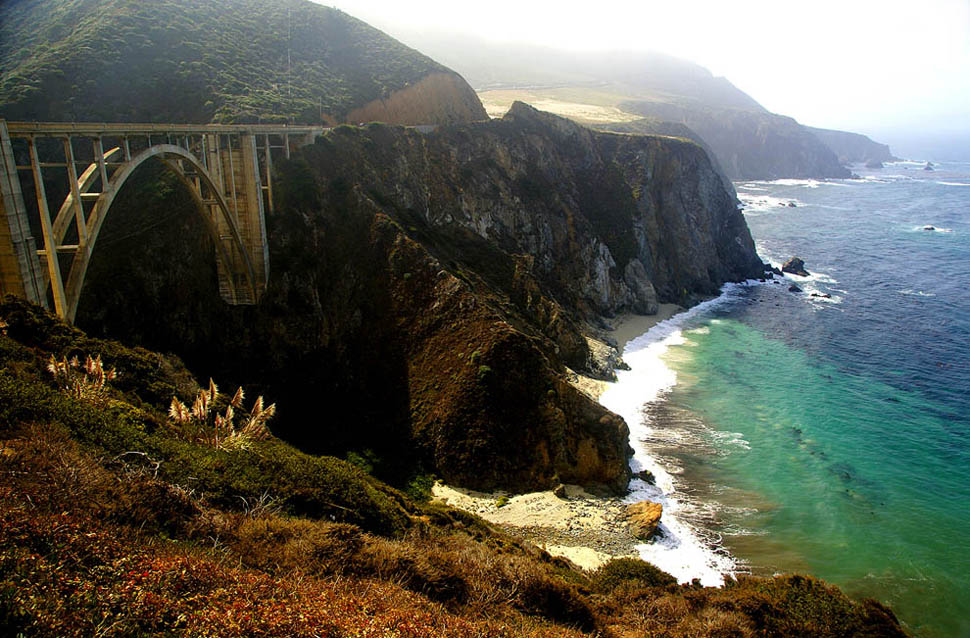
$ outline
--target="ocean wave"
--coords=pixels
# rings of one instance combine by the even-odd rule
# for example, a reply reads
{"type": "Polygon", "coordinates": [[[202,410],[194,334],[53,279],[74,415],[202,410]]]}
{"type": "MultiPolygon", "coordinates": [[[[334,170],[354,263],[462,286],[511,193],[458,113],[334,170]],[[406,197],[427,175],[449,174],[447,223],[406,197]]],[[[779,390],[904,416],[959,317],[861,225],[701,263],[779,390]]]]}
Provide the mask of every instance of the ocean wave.
{"type": "Polygon", "coordinates": [[[787,186],[801,186],[809,188],[817,188],[825,182],[814,179],[802,179],[784,178],[782,179],[772,180],[767,182],[774,185],[787,186]]]}
{"type": "Polygon", "coordinates": [[[937,227],[932,225],[926,224],[928,225],[915,226],[909,229],[913,232],[930,232],[947,233],[951,233],[954,231],[949,228],[937,227]]]}
{"type": "Polygon", "coordinates": [[[743,433],[719,431],[711,431],[711,436],[719,446],[728,447],[736,447],[745,450],[750,450],[751,446],[749,442],[743,438],[743,433]]]}
{"type": "MultiPolygon", "coordinates": [[[[663,505],[662,536],[650,543],[638,545],[637,550],[642,558],[673,575],[681,582],[688,582],[696,578],[709,587],[723,585],[725,574],[737,574],[738,564],[720,545],[711,531],[691,521],[698,519],[698,508],[717,505],[692,503],[678,487],[675,476],[684,470],[675,461],[647,453],[652,447],[674,442],[678,445],[712,445],[692,432],[665,428],[655,428],[649,405],[658,403],[677,383],[677,374],[662,358],[671,346],[686,344],[691,334],[701,334],[702,330],[685,328],[687,322],[715,307],[738,302],[745,288],[759,284],[755,280],[738,284],[725,284],[719,297],[702,303],[652,327],[649,331],[627,343],[622,354],[630,369],[617,372],[617,381],[600,396],[600,403],[626,420],[634,450],[629,466],[635,473],[646,469],[654,475],[655,486],[637,479],[631,482],[627,503],[650,499],[663,505]]],[[[732,434],[723,444],[740,446],[742,439],[732,434]]]]}
{"type": "Polygon", "coordinates": [[[937,181],[936,183],[941,185],[954,186],[970,186],[970,183],[957,182],[937,181]]]}
{"type": "Polygon", "coordinates": [[[915,291],[911,289],[907,289],[903,290],[898,290],[897,293],[907,296],[928,297],[934,297],[937,295],[934,293],[927,293],[923,291],[915,291]]]}
{"type": "Polygon", "coordinates": [[[805,205],[804,203],[792,198],[763,195],[748,195],[744,193],[739,193],[739,198],[745,213],[758,212],[776,212],[805,205]]]}
{"type": "Polygon", "coordinates": [[[836,284],[840,282],[829,274],[822,272],[812,270],[807,277],[791,273],[785,273],[785,277],[790,279],[799,284],[817,283],[832,284],[836,284]]]}

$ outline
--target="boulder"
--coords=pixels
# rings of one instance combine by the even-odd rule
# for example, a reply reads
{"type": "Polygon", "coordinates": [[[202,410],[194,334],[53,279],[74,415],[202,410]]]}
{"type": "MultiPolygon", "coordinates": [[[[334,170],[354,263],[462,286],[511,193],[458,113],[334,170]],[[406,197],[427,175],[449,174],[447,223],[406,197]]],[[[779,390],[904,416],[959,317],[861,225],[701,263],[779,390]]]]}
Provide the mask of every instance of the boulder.
{"type": "Polygon", "coordinates": [[[648,470],[642,470],[634,474],[634,477],[639,479],[651,485],[655,485],[656,481],[654,474],[648,470]]]}
{"type": "Polygon", "coordinates": [[[926,225],[922,227],[922,230],[927,231],[935,231],[936,229],[934,226],[930,225],[926,225]]]}
{"type": "Polygon", "coordinates": [[[801,276],[809,276],[810,273],[805,269],[804,261],[798,257],[791,257],[782,267],[782,272],[794,274],[801,276]]]}
{"type": "Polygon", "coordinates": [[[803,292],[801,288],[794,284],[793,284],[788,287],[789,292],[799,293],[803,292]]]}
{"type": "Polygon", "coordinates": [[[927,162],[923,169],[925,171],[934,171],[933,165],[931,162],[927,162]]]}
{"type": "Polygon", "coordinates": [[[655,535],[662,515],[662,504],[649,501],[642,501],[627,506],[626,511],[626,516],[630,529],[636,537],[642,540],[647,540],[655,535]]]}
{"type": "Polygon", "coordinates": [[[553,490],[553,494],[557,497],[561,499],[567,499],[567,493],[565,485],[559,483],[553,490]]]}
{"type": "Polygon", "coordinates": [[[812,297],[827,298],[831,298],[831,295],[828,293],[824,293],[814,292],[810,294],[812,297]]]}
{"type": "Polygon", "coordinates": [[[787,205],[789,207],[797,207],[797,204],[793,201],[789,201],[787,205]]]}

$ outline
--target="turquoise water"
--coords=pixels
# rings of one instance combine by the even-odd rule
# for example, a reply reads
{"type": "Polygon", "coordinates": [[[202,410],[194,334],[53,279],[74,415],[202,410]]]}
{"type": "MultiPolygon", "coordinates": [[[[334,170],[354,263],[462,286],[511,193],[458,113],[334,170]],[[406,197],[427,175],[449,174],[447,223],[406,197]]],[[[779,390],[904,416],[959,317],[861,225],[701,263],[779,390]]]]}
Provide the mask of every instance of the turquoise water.
{"type": "Polygon", "coordinates": [[[812,277],[795,279],[805,292],[788,292],[789,282],[742,287],[683,323],[682,342],[668,346],[662,361],[676,373],[676,383],[644,409],[657,434],[644,444],[663,465],[676,469],[677,490],[695,505],[690,521],[710,543],[729,550],[741,570],[764,575],[786,570],[810,573],[839,585],[852,595],[873,597],[891,605],[910,630],[920,636],[970,636],[970,324],[970,164],[944,164],[933,174],[899,164],[863,174],[866,179],[829,182],[793,181],[737,184],[761,256],[778,264],[794,254],[803,257],[812,277]],[[811,297],[812,291],[832,298],[811,297]]]}

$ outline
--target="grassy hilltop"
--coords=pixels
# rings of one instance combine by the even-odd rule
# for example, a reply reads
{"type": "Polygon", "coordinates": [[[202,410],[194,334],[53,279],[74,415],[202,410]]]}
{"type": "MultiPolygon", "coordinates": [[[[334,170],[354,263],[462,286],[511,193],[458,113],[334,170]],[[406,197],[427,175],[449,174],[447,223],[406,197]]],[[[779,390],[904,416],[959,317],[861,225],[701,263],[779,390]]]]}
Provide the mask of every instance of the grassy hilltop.
{"type": "Polygon", "coordinates": [[[467,94],[440,99],[460,99],[469,119],[484,117],[484,111],[464,81],[440,64],[341,11],[302,0],[68,0],[23,0],[0,5],[0,116],[12,120],[218,122],[340,122],[355,109],[389,96],[433,74],[453,75],[467,90],[467,94]]]}

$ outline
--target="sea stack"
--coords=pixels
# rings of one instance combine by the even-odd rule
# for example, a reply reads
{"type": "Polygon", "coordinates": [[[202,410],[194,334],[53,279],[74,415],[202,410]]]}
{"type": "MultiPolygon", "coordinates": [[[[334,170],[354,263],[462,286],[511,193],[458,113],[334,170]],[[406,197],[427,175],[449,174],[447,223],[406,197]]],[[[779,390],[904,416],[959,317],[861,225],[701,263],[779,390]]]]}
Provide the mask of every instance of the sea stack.
{"type": "Polygon", "coordinates": [[[811,274],[805,269],[804,261],[798,257],[791,257],[782,267],[783,272],[807,277],[811,274]]]}

